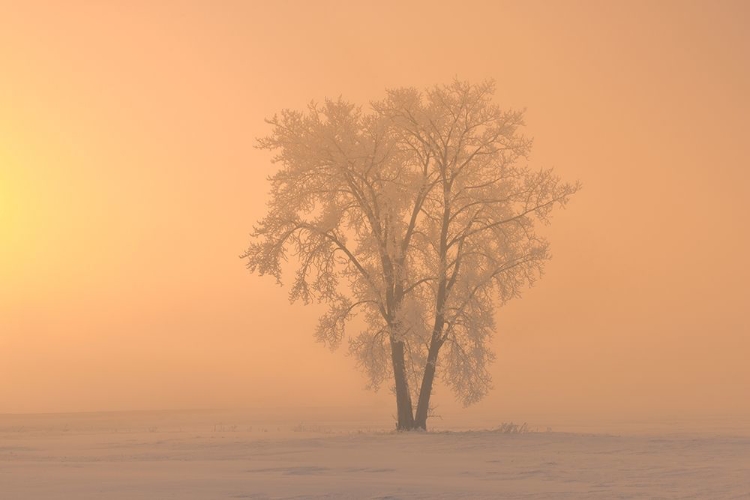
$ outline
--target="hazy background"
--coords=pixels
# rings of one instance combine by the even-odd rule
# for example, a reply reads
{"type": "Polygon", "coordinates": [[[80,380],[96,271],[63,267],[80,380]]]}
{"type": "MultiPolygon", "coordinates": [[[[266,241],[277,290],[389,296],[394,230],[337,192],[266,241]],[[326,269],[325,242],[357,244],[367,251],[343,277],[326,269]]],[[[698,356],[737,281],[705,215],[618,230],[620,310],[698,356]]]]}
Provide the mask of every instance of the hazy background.
{"type": "Polygon", "coordinates": [[[750,113],[750,9],[746,2],[444,2],[243,2],[132,1],[0,2],[0,412],[44,412],[211,407],[375,407],[390,415],[395,405],[387,389],[373,395],[344,352],[332,354],[312,340],[318,308],[287,304],[287,290],[248,273],[238,255],[245,249],[252,224],[265,213],[269,155],[253,149],[254,138],[268,132],[263,119],[285,107],[302,108],[309,100],[340,95],[361,103],[382,97],[386,87],[431,85],[452,80],[496,78],[500,105],[527,108],[527,134],[536,138],[531,164],[555,168],[567,180],[581,179],[585,186],[548,230],[554,256],[538,285],[499,313],[493,393],[466,412],[439,386],[435,399],[444,422],[481,414],[493,424],[508,415],[567,415],[584,419],[737,416],[750,414],[750,322],[748,318],[750,171],[747,132],[750,113]]]}

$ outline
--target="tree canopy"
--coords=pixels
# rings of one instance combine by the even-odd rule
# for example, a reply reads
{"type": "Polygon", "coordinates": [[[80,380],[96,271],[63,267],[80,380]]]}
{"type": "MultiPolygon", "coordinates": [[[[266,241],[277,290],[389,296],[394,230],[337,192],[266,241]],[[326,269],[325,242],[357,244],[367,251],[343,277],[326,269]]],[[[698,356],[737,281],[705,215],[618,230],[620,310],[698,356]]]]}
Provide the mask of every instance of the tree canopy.
{"type": "Polygon", "coordinates": [[[297,265],[289,300],[322,301],[329,309],[320,319],[315,335],[319,341],[335,349],[345,340],[374,389],[392,378],[397,402],[399,429],[425,428],[435,375],[439,376],[466,406],[481,399],[492,386],[488,368],[494,357],[490,344],[496,307],[517,296],[540,276],[548,256],[548,242],[534,231],[539,223],[547,224],[554,207],[563,207],[580,186],[563,182],[550,170],[533,170],[525,163],[533,142],[521,134],[523,111],[502,109],[492,102],[494,82],[475,84],[457,81],[421,91],[413,88],[393,89],[366,110],[342,99],[310,104],[305,111],[285,110],[268,121],[272,132],[257,145],[273,152],[278,171],[270,177],[271,199],[267,215],[255,225],[250,246],[243,255],[250,271],[274,276],[281,284],[282,266],[291,256],[297,265]],[[356,314],[364,314],[366,329],[350,334],[345,327],[356,314]]]}

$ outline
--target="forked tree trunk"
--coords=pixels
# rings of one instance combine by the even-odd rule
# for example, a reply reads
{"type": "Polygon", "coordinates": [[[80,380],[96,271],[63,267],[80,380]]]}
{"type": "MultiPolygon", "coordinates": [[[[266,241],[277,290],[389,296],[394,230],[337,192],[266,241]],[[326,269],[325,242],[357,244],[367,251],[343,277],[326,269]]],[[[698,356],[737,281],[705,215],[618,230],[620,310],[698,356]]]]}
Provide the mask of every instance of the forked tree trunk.
{"type": "Polygon", "coordinates": [[[392,361],[396,389],[397,411],[397,430],[410,430],[414,429],[414,422],[413,409],[406,371],[405,360],[404,343],[399,341],[391,341],[392,361]]]}
{"type": "Polygon", "coordinates": [[[441,344],[434,338],[431,342],[422,382],[421,384],[419,397],[414,424],[415,428],[426,430],[426,421],[428,417],[429,403],[433,386],[438,355],[441,344]]]}

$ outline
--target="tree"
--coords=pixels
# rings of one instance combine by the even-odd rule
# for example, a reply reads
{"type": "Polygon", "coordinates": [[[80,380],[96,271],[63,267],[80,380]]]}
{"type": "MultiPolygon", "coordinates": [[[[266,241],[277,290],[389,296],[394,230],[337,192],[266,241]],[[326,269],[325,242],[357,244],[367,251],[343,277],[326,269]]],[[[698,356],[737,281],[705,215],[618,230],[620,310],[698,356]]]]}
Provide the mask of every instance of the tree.
{"type": "Polygon", "coordinates": [[[425,429],[434,382],[437,373],[466,406],[480,400],[492,386],[488,368],[494,356],[490,348],[495,307],[515,297],[538,278],[549,255],[547,242],[533,231],[537,223],[547,223],[554,207],[563,206],[580,185],[564,183],[549,170],[534,171],[519,162],[528,156],[532,142],[518,132],[524,121],[521,111],[505,111],[492,103],[493,81],[476,85],[457,81],[421,92],[415,89],[392,89],[367,112],[343,100],[326,100],[322,107],[312,103],[305,112],[286,111],[268,121],[272,133],[259,141],[259,147],[276,152],[273,161],[282,167],[271,178],[270,212],[254,227],[251,244],[243,256],[252,272],[272,275],[281,283],[281,264],[291,254],[299,262],[289,300],[324,301],[330,308],[320,319],[315,336],[334,350],[346,338],[346,323],[361,311],[368,327],[348,339],[349,348],[375,388],[392,376],[397,404],[398,430],[425,429]]]}

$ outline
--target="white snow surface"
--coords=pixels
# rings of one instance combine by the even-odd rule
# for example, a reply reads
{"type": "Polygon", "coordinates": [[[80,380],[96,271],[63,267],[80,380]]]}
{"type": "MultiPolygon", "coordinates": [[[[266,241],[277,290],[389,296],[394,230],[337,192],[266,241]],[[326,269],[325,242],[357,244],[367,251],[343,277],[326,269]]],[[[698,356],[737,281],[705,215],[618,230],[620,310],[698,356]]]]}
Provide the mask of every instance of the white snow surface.
{"type": "Polygon", "coordinates": [[[280,498],[363,499],[608,499],[613,498],[750,499],[750,434],[734,429],[730,432],[584,433],[545,431],[511,435],[490,430],[399,433],[355,422],[302,424],[260,422],[247,413],[187,412],[102,413],[42,415],[0,415],[0,499],[275,499],[280,498]]]}

